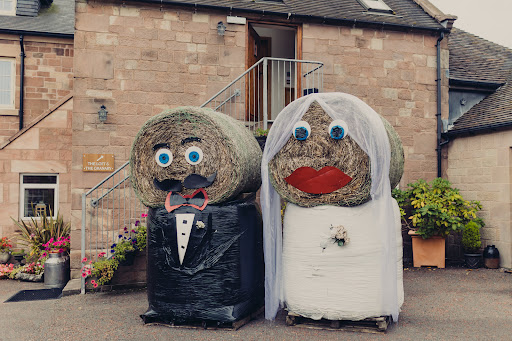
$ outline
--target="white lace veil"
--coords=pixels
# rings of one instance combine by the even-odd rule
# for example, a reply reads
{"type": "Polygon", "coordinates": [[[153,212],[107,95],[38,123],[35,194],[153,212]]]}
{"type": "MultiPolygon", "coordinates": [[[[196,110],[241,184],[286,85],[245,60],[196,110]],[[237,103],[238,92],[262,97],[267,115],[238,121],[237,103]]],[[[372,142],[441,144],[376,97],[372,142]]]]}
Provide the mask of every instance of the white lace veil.
{"type": "Polygon", "coordinates": [[[313,101],[317,101],[329,116],[334,119],[341,119],[346,122],[349,136],[368,154],[371,164],[371,199],[381,201],[378,224],[384,229],[385,246],[382,256],[382,272],[381,276],[384,295],[383,300],[383,311],[391,315],[394,321],[398,320],[397,280],[396,269],[396,237],[390,184],[389,180],[390,146],[386,131],[379,115],[369,106],[359,99],[351,95],[342,93],[319,93],[302,97],[291,103],[281,111],[271,128],[268,135],[262,161],[261,172],[262,176],[261,201],[264,229],[265,287],[265,318],[274,319],[283,300],[282,283],[282,226],[280,212],[280,197],[271,184],[269,178],[268,164],[291,137],[294,124],[300,120],[313,101]]]}

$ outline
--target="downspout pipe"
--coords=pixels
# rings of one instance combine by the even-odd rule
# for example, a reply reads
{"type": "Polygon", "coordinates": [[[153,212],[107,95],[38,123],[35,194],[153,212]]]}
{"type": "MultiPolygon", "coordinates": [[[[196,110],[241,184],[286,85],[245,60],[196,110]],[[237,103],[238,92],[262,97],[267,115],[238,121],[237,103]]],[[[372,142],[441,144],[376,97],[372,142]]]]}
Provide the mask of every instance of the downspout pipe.
{"type": "Polygon", "coordinates": [[[23,118],[24,108],[23,103],[24,105],[24,75],[25,71],[24,64],[25,55],[24,46],[24,36],[22,33],[20,36],[20,51],[21,49],[20,58],[20,81],[19,114],[19,130],[23,129],[24,122],[23,118]]]}
{"type": "Polygon", "coordinates": [[[441,42],[444,38],[444,32],[441,32],[441,34],[437,41],[436,48],[437,46],[437,76],[436,80],[437,86],[437,111],[436,115],[437,123],[437,142],[436,146],[437,156],[437,177],[441,177],[442,173],[441,164],[441,149],[442,151],[441,136],[443,127],[442,122],[441,116],[442,108],[442,95],[441,91],[442,87],[441,80],[441,42]]]}

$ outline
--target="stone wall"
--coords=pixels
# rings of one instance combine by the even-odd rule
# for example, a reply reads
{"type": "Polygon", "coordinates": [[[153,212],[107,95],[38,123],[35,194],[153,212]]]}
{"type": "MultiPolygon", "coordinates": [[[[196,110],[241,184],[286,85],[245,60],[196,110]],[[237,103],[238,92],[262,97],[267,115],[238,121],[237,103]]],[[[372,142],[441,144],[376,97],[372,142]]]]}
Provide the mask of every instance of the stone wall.
{"type": "Polygon", "coordinates": [[[449,179],[455,187],[459,188],[465,199],[481,201],[483,208],[479,215],[484,221],[486,225],[482,231],[482,247],[494,244],[500,250],[501,267],[512,268],[511,186],[512,182],[511,161],[512,131],[502,131],[465,137],[457,137],[448,144],[447,174],[449,179]]]}
{"type": "MultiPolygon", "coordinates": [[[[59,175],[59,210],[66,222],[70,220],[71,210],[71,121],[73,105],[72,97],[68,95],[55,105],[55,110],[49,110],[38,118],[34,123],[12,137],[10,143],[6,141],[0,149],[0,218],[0,236],[13,236],[16,229],[10,218],[18,219],[20,206],[20,173],[50,173],[59,175]]],[[[80,247],[80,236],[76,235],[71,247],[80,247]]]]}
{"type": "MultiPolygon", "coordinates": [[[[66,39],[42,37],[34,37],[26,36],[24,40],[25,57],[24,98],[24,128],[35,119],[53,106],[60,100],[73,91],[73,39],[66,39]]],[[[16,59],[15,109],[0,110],[0,143],[12,136],[19,130],[19,123],[18,112],[19,108],[20,64],[20,44],[18,35],[6,35],[0,34],[0,57],[12,57],[16,59]]]]}
{"type": "MultiPolygon", "coordinates": [[[[420,178],[431,180],[437,176],[436,150],[436,113],[437,109],[436,86],[437,55],[436,47],[437,37],[428,33],[411,33],[376,30],[368,28],[355,28],[305,24],[303,28],[303,59],[324,61],[324,84],[326,92],[340,91],[352,94],[362,99],[383,116],[395,127],[403,142],[405,155],[405,173],[400,185],[404,186],[409,183],[420,178]]],[[[446,39],[441,42],[442,52],[441,56],[442,74],[442,117],[448,116],[448,81],[445,76],[448,65],[448,54],[446,39]]]]}

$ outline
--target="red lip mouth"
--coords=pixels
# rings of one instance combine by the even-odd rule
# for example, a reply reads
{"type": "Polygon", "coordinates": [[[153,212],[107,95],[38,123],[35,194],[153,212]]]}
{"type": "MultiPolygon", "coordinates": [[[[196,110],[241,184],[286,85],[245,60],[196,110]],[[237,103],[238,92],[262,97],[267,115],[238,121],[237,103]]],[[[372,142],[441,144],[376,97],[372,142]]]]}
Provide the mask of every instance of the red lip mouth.
{"type": "Polygon", "coordinates": [[[343,187],[350,182],[352,178],[337,168],[331,166],[327,166],[317,171],[310,167],[301,167],[297,169],[289,176],[285,178],[285,181],[294,187],[304,192],[312,194],[327,194],[343,187]]]}

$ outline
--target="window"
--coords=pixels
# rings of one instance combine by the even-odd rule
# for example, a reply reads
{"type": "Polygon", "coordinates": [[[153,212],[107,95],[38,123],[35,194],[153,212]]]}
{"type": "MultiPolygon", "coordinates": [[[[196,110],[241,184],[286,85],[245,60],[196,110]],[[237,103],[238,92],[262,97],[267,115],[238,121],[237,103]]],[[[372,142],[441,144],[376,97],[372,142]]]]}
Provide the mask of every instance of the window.
{"type": "Polygon", "coordinates": [[[0,0],[0,15],[12,15],[12,16],[16,15],[16,0],[0,0]]]}
{"type": "Polygon", "coordinates": [[[392,9],[382,0],[358,0],[360,3],[367,11],[372,12],[387,13],[392,14],[394,13],[392,9]]]}
{"type": "Polygon", "coordinates": [[[46,211],[46,215],[50,215],[50,210],[55,218],[58,210],[58,175],[54,174],[20,174],[20,218],[28,218],[37,216],[36,212],[46,211]]]}
{"type": "Polygon", "coordinates": [[[15,58],[0,58],[0,108],[14,108],[14,99],[15,77],[15,58]]]}

